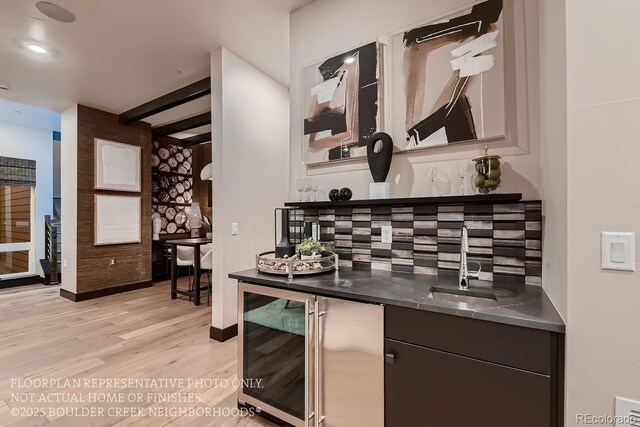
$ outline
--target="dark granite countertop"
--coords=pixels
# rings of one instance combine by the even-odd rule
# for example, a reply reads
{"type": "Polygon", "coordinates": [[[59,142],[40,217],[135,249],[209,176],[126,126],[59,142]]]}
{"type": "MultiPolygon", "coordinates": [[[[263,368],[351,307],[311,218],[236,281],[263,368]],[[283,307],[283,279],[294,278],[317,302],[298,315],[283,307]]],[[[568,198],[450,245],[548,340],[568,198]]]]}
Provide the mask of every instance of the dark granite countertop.
{"type": "Polygon", "coordinates": [[[493,307],[486,307],[469,303],[455,302],[431,298],[429,294],[434,287],[457,290],[457,276],[434,276],[360,269],[342,268],[338,271],[308,276],[298,276],[290,280],[285,276],[272,275],[259,272],[256,268],[229,274],[230,278],[261,285],[365,302],[386,304],[512,325],[554,332],[565,333],[565,324],[543,289],[538,286],[507,285],[471,280],[470,290],[495,293],[498,302],[493,307]]]}

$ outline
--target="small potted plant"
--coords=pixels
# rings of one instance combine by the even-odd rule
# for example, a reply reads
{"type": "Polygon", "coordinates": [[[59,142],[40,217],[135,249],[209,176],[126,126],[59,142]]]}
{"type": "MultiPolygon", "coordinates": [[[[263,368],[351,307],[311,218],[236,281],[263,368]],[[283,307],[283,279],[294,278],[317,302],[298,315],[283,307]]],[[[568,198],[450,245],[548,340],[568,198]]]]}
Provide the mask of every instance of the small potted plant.
{"type": "Polygon", "coordinates": [[[313,259],[320,258],[325,250],[325,246],[316,240],[312,238],[307,238],[298,246],[298,250],[301,256],[301,259],[313,259]]]}
{"type": "Polygon", "coordinates": [[[211,239],[212,237],[212,225],[210,219],[205,215],[203,215],[203,217],[202,224],[206,231],[206,238],[211,239]]]}

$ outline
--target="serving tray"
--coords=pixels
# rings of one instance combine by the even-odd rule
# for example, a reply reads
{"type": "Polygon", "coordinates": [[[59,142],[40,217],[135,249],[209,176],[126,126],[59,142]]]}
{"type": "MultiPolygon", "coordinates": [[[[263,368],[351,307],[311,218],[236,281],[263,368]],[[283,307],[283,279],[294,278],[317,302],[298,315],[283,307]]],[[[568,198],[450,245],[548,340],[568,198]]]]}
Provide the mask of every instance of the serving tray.
{"type": "Polygon", "coordinates": [[[294,276],[319,274],[338,269],[338,255],[333,252],[326,251],[319,255],[312,257],[305,257],[299,258],[295,255],[290,258],[276,258],[274,251],[259,253],[256,257],[256,267],[259,271],[270,274],[279,275],[287,275],[290,279],[294,276]]]}

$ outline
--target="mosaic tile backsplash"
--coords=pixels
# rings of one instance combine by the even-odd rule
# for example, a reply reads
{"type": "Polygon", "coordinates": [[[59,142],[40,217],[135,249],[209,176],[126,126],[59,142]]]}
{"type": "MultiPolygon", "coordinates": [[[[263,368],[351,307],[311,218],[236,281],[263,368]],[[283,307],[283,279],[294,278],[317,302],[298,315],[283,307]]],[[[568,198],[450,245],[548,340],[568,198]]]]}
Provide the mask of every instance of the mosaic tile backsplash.
{"type": "Polygon", "coordinates": [[[496,282],[541,285],[542,267],[542,217],[540,201],[526,201],[517,203],[434,205],[407,207],[338,208],[318,209],[297,209],[291,213],[292,231],[299,230],[303,221],[316,221],[320,223],[321,241],[334,245],[341,266],[434,275],[457,274],[459,268],[461,232],[462,225],[467,224],[470,250],[468,254],[469,270],[476,271],[481,264],[481,279],[496,282]],[[392,243],[381,243],[381,226],[393,226],[392,243]]]}

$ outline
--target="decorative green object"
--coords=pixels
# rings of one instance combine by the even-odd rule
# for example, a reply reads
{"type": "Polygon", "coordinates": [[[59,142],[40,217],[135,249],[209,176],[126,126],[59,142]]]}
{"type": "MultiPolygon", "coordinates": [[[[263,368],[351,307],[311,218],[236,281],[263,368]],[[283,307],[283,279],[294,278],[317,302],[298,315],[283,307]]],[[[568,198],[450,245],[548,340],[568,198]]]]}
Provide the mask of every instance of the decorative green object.
{"type": "Polygon", "coordinates": [[[205,215],[203,215],[202,224],[204,228],[205,228],[207,232],[211,232],[212,230],[211,220],[205,215]]]}
{"type": "Polygon", "coordinates": [[[306,256],[321,255],[325,251],[325,247],[319,242],[312,238],[307,238],[297,247],[301,255],[306,256]]]}
{"type": "Polygon", "coordinates": [[[501,184],[500,155],[488,155],[488,145],[484,146],[485,153],[484,155],[474,158],[475,168],[477,175],[473,183],[480,193],[487,194],[497,189],[501,184]]]}

